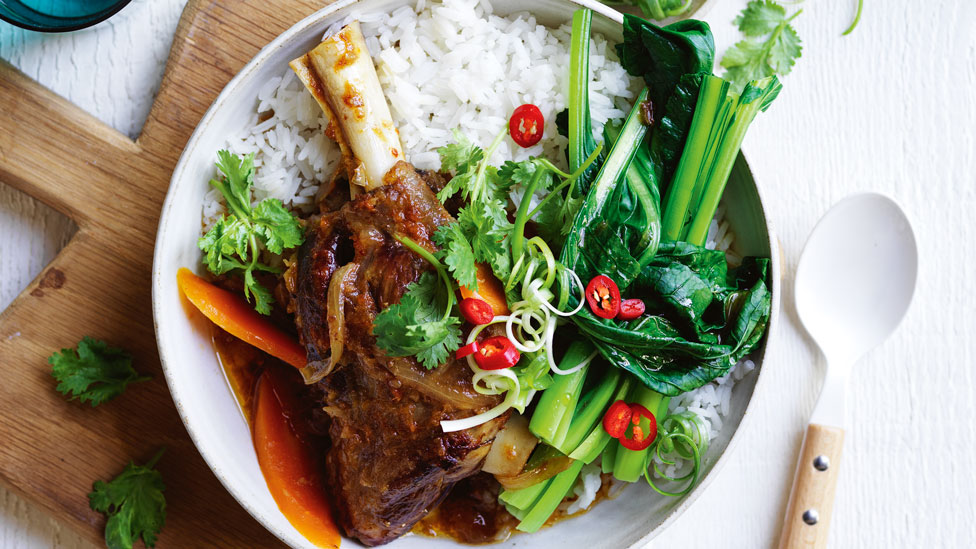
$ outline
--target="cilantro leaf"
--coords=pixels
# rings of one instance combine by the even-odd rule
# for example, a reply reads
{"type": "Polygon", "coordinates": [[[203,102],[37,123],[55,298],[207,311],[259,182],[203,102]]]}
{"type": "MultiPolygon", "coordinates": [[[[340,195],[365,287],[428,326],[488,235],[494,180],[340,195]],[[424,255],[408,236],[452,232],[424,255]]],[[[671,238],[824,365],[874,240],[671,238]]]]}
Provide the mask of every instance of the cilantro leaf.
{"type": "Polygon", "coordinates": [[[94,510],[106,514],[108,518],[104,534],[107,545],[110,549],[130,549],[140,537],[147,547],[154,547],[159,533],[165,522],[166,504],[163,492],[165,488],[161,474],[153,468],[163,453],[161,449],[154,458],[144,466],[137,466],[131,461],[119,476],[109,482],[97,481],[93,484],[93,491],[88,495],[90,507],[94,510]]]}
{"type": "Polygon", "coordinates": [[[506,161],[498,172],[499,177],[501,181],[501,187],[507,191],[513,187],[519,185],[523,187],[527,185],[534,175],[538,168],[537,163],[530,159],[522,162],[506,161]]]}
{"type": "Polygon", "coordinates": [[[737,91],[741,91],[751,81],[774,75],[785,75],[790,73],[796,61],[802,54],[802,42],[790,22],[803,11],[797,11],[787,18],[784,7],[772,0],[751,0],[735,20],[735,24],[746,37],[728,49],[721,60],[721,64],[726,70],[725,78],[730,80],[737,91]]]}
{"type": "Polygon", "coordinates": [[[266,315],[270,315],[272,306],[274,300],[273,295],[267,288],[256,280],[253,269],[245,269],[243,275],[245,285],[244,290],[245,297],[250,303],[253,296],[254,300],[255,310],[260,313],[266,315]]]}
{"type": "Polygon", "coordinates": [[[437,150],[441,158],[441,169],[447,171],[464,172],[476,167],[484,158],[484,153],[481,148],[472,143],[460,130],[456,129],[452,132],[457,143],[452,143],[439,148],[437,150]]]}
{"type": "Polygon", "coordinates": [[[477,278],[475,254],[472,247],[462,229],[460,223],[456,222],[440,226],[434,234],[433,239],[441,250],[437,255],[452,273],[455,279],[462,286],[477,290],[477,278]]]}
{"type": "Polygon", "coordinates": [[[451,143],[437,149],[441,159],[441,170],[451,172],[455,174],[448,183],[436,196],[442,203],[460,191],[467,191],[472,188],[477,175],[478,167],[484,158],[484,153],[482,149],[474,144],[456,128],[453,132],[456,143],[451,143]]]}
{"type": "Polygon", "coordinates": [[[247,262],[248,254],[248,235],[246,227],[235,216],[231,215],[218,219],[210,230],[198,242],[199,247],[206,252],[205,264],[212,273],[220,275],[235,269],[245,269],[244,264],[233,256],[235,255],[247,262]]]}
{"type": "Polygon", "coordinates": [[[47,361],[52,367],[52,375],[59,382],[55,390],[67,396],[91,403],[93,408],[123,393],[129,383],[150,380],[148,376],[141,376],[131,367],[132,357],[128,352],[122,349],[108,346],[105,342],[86,336],[79,343],[76,349],[64,349],[59,353],[52,354],[47,361]]]}
{"type": "Polygon", "coordinates": [[[446,306],[445,292],[436,275],[428,272],[423,274],[417,281],[408,285],[399,303],[389,306],[377,315],[374,320],[373,333],[377,339],[377,346],[386,351],[389,356],[415,356],[428,369],[435,368],[446,361],[449,355],[460,347],[460,320],[452,315],[445,316],[441,314],[446,306]]]}
{"type": "Polygon", "coordinates": [[[295,218],[278,199],[268,198],[253,208],[253,220],[255,232],[262,237],[266,248],[273,253],[281,254],[284,249],[294,248],[303,242],[303,234],[300,226],[295,218]]]}
{"type": "Polygon", "coordinates": [[[455,129],[453,133],[456,143],[449,144],[437,149],[441,159],[441,170],[455,173],[450,181],[437,195],[439,201],[444,202],[459,192],[465,200],[473,203],[499,197],[503,195],[497,168],[488,165],[488,159],[500,143],[505,133],[500,133],[486,152],[467,139],[459,130],[455,129]]]}
{"type": "Polygon", "coordinates": [[[253,173],[254,169],[253,154],[249,154],[242,158],[232,154],[226,150],[221,150],[217,152],[218,157],[217,168],[226,177],[222,180],[211,180],[211,184],[220,190],[227,201],[230,210],[240,215],[250,209],[250,189],[253,184],[253,173]]]}
{"type": "Polygon", "coordinates": [[[744,35],[752,37],[762,37],[774,31],[776,27],[786,20],[786,11],[784,7],[771,0],[754,0],[749,3],[735,19],[734,23],[744,35]]]}
{"type": "Polygon", "coordinates": [[[249,154],[242,158],[222,149],[218,154],[217,167],[224,177],[211,180],[210,184],[219,190],[225,199],[230,213],[219,218],[210,229],[198,242],[198,247],[206,253],[204,262],[208,269],[217,276],[236,271],[243,276],[245,284],[244,294],[249,302],[254,298],[255,309],[262,314],[270,314],[273,301],[272,293],[255,279],[254,271],[278,272],[275,268],[257,261],[263,248],[276,255],[302,244],[304,237],[300,222],[278,199],[268,198],[252,207],[251,200],[254,172],[253,154],[249,154]]]}
{"type": "Polygon", "coordinates": [[[770,50],[768,64],[774,73],[780,75],[784,75],[789,73],[794,65],[802,50],[802,44],[800,39],[794,28],[790,25],[786,25],[775,39],[774,45],[770,50]]]}
{"type": "Polygon", "coordinates": [[[460,322],[457,318],[450,317],[441,321],[411,327],[410,335],[414,337],[422,337],[424,341],[433,343],[416,354],[416,358],[428,369],[432,369],[446,362],[452,353],[456,351],[461,345],[461,334],[459,326],[460,322]]]}
{"type": "Polygon", "coordinates": [[[475,260],[489,265],[498,278],[505,280],[510,273],[512,260],[508,243],[513,229],[513,224],[508,220],[504,204],[500,201],[494,200],[477,204],[473,204],[459,211],[458,219],[466,236],[471,243],[475,260]]]}

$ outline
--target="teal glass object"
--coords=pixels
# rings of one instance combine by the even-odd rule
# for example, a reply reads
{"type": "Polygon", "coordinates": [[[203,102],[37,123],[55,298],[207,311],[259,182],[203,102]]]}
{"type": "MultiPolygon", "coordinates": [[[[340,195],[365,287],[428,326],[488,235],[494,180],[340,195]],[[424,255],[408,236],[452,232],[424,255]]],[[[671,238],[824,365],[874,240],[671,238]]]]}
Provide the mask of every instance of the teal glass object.
{"type": "Polygon", "coordinates": [[[29,30],[44,32],[63,32],[81,29],[103,21],[121,10],[131,0],[0,0],[0,19],[29,30]]]}

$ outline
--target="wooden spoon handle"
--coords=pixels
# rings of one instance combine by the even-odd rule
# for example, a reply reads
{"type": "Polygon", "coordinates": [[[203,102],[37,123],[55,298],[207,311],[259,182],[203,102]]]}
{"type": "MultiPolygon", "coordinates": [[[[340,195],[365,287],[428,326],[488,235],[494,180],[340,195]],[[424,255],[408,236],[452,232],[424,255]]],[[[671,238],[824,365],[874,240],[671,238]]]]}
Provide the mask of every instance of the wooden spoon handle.
{"type": "Polygon", "coordinates": [[[783,530],[778,549],[803,549],[826,548],[831,514],[835,494],[844,437],[844,432],[841,428],[816,424],[810,424],[807,429],[797,466],[783,530]]]}

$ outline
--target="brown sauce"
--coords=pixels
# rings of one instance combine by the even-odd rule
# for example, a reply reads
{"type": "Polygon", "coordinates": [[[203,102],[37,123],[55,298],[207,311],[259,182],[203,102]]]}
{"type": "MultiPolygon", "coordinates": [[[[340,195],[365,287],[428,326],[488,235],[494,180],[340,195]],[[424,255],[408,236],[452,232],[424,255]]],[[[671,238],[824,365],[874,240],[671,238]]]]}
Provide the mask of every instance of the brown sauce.
{"type": "Polygon", "coordinates": [[[412,528],[414,533],[430,537],[447,537],[463,543],[476,545],[500,542],[508,538],[518,522],[497,500],[500,487],[492,475],[485,473],[478,474],[458,482],[440,505],[412,528]]]}
{"type": "MultiPolygon", "coordinates": [[[[481,545],[501,542],[520,532],[516,528],[519,521],[509,513],[498,500],[500,486],[493,476],[487,473],[481,473],[459,481],[438,506],[414,526],[412,533],[429,537],[445,537],[464,544],[481,545]]],[[[265,368],[273,366],[272,361],[265,353],[225,332],[217,326],[213,326],[213,344],[219,360],[229,383],[249,424],[253,425],[255,386],[265,368]]],[[[549,527],[565,519],[586,513],[582,511],[570,515],[566,512],[572,500],[567,498],[543,527],[549,527]]],[[[603,475],[603,484],[590,508],[609,498],[610,475],[603,475]]],[[[322,454],[326,448],[312,440],[303,438],[303,442],[322,454]]],[[[326,491],[326,486],[320,486],[321,491],[326,491]]]]}
{"type": "MultiPolygon", "coordinates": [[[[498,500],[500,486],[492,475],[483,472],[457,483],[441,504],[412,528],[412,533],[429,537],[445,537],[465,544],[478,545],[497,543],[504,541],[514,534],[523,534],[516,527],[520,521],[512,516],[498,500]]],[[[576,497],[567,497],[542,527],[548,528],[566,519],[582,515],[602,501],[610,498],[612,474],[601,474],[602,484],[589,508],[571,514],[567,511],[576,497]]]]}
{"type": "Polygon", "coordinates": [[[217,326],[213,325],[212,333],[213,343],[220,363],[231,388],[249,424],[251,423],[253,411],[254,389],[262,367],[268,358],[265,353],[233,336],[217,326]]]}

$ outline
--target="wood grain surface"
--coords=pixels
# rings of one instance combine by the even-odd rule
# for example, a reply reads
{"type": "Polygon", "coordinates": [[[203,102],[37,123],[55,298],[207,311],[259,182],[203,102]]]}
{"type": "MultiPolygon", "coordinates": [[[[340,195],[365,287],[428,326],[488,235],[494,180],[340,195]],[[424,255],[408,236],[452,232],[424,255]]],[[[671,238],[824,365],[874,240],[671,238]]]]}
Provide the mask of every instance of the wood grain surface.
{"type": "Polygon", "coordinates": [[[779,545],[779,549],[823,549],[827,547],[830,522],[834,501],[843,448],[844,432],[841,428],[810,423],[807,429],[800,452],[779,545]]]}
{"type": "Polygon", "coordinates": [[[50,264],[0,316],[0,367],[6,374],[0,388],[0,400],[8,411],[0,416],[0,476],[7,486],[49,510],[93,541],[101,540],[103,517],[89,509],[86,496],[93,480],[114,478],[128,460],[145,461],[160,447],[168,448],[159,467],[167,483],[168,518],[159,542],[162,547],[248,547],[276,545],[277,541],[259,525],[220,486],[190,442],[173,405],[159,367],[151,317],[150,271],[158,214],[174,166],[194,126],[229,79],[272,38],[325,3],[308,1],[190,0],[180,22],[160,90],[140,138],[134,142],[5,64],[0,64],[0,128],[17,130],[0,132],[0,180],[58,210],[78,224],[78,232],[50,264]],[[117,399],[96,409],[63,398],[55,392],[46,359],[54,349],[73,346],[86,334],[132,350],[138,370],[153,376],[153,381],[135,386],[117,399]]]}

